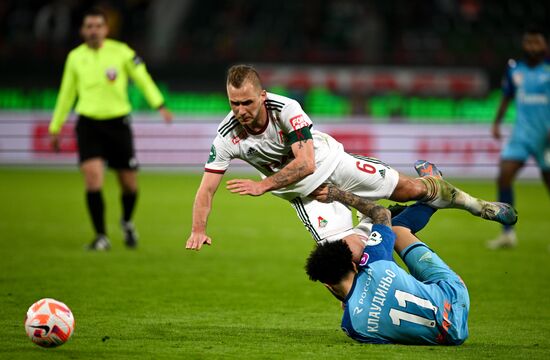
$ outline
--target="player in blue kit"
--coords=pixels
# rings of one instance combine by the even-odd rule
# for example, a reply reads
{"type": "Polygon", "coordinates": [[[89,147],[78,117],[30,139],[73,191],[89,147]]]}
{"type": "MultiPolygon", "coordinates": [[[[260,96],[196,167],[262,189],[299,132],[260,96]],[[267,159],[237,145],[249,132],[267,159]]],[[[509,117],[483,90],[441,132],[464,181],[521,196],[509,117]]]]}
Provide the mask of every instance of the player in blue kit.
{"type": "MultiPolygon", "coordinates": [[[[548,45],[544,34],[539,29],[532,29],[524,32],[522,45],[526,60],[521,61],[509,60],[503,82],[503,97],[495,118],[492,130],[493,138],[501,139],[500,125],[510,102],[515,99],[517,113],[517,117],[513,131],[507,144],[502,150],[497,183],[499,201],[514,205],[513,183],[518,173],[530,156],[533,156],[541,171],[541,175],[548,190],[550,191],[550,62],[544,58],[548,53],[548,45]]],[[[491,249],[516,246],[517,238],[512,225],[504,225],[502,234],[497,238],[487,243],[491,249]]]]}
{"type": "Polygon", "coordinates": [[[311,253],[306,265],[306,271],[312,281],[321,281],[344,305],[342,328],[347,335],[354,339],[365,343],[386,344],[391,343],[420,345],[425,344],[456,345],[462,344],[468,336],[467,322],[469,307],[469,295],[464,282],[438,256],[414,235],[425,226],[435,209],[420,203],[409,207],[392,219],[389,210],[375,203],[329,185],[315,192],[318,201],[339,201],[355,208],[373,220],[372,232],[368,238],[361,239],[363,251],[357,255],[357,243],[342,240],[321,244],[311,253]],[[392,256],[394,248],[407,266],[410,274],[396,264],[392,256]]]}

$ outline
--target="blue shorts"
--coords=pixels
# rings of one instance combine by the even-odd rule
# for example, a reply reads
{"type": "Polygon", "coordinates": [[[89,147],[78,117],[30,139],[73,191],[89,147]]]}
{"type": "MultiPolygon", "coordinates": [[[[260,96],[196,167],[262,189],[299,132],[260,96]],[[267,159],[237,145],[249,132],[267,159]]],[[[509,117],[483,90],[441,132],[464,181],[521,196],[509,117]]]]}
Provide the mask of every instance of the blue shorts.
{"type": "Polygon", "coordinates": [[[537,143],[531,143],[512,137],[505,147],[501,150],[501,159],[506,160],[510,160],[523,162],[527,161],[530,156],[533,156],[540,169],[543,171],[550,171],[550,142],[535,144],[537,143]]]}

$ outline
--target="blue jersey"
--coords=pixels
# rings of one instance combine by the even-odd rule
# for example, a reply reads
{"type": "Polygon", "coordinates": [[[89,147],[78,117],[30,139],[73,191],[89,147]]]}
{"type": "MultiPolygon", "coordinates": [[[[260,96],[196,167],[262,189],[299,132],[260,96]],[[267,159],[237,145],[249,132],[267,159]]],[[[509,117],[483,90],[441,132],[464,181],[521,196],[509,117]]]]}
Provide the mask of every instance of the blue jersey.
{"type": "Polygon", "coordinates": [[[435,344],[459,345],[468,337],[467,320],[469,301],[466,288],[460,279],[424,244],[419,242],[410,247],[418,254],[407,259],[403,258],[416,278],[409,274],[396,264],[392,257],[395,235],[388,226],[373,225],[372,234],[368,241],[353,285],[345,301],[345,308],[342,320],[342,328],[347,335],[358,341],[368,343],[435,344]],[[413,261],[421,265],[414,268],[413,261]],[[417,280],[424,277],[426,281],[417,280]]]}
{"type": "Polygon", "coordinates": [[[503,92],[506,97],[515,98],[517,115],[512,138],[517,141],[533,144],[535,148],[544,146],[548,141],[548,136],[550,129],[550,62],[545,61],[534,67],[530,67],[523,61],[509,60],[506,72],[503,81],[503,92]]]}

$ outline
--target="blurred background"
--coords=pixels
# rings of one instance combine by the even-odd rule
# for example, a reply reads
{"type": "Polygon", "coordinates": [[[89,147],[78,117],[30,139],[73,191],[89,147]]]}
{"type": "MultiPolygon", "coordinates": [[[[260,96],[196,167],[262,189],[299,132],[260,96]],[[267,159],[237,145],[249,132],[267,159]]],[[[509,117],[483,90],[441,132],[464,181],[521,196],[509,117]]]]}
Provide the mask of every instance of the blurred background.
{"type": "MultiPolygon", "coordinates": [[[[176,122],[170,130],[160,123],[136,88],[130,87],[129,94],[133,105],[138,154],[143,165],[202,167],[217,125],[229,111],[225,90],[225,70],[234,63],[250,63],[260,69],[266,90],[298,99],[316,124],[342,141],[348,151],[379,157],[398,167],[407,166],[420,155],[442,163],[458,176],[494,176],[501,144],[490,137],[490,126],[500,100],[500,82],[508,59],[521,57],[521,34],[528,25],[550,23],[550,1],[418,0],[304,0],[269,2],[262,1],[160,0],[90,1],[62,0],[3,0],[0,4],[0,163],[74,164],[74,145],[70,121],[66,128],[65,154],[48,154],[46,129],[56,98],[65,59],[70,50],[80,44],[79,30],[83,11],[96,5],[107,12],[111,37],[126,42],[140,54],[176,116],[176,122]]],[[[505,123],[511,124],[515,116],[514,106],[510,106],[505,123]]],[[[531,162],[523,176],[538,176],[531,162]]]]}

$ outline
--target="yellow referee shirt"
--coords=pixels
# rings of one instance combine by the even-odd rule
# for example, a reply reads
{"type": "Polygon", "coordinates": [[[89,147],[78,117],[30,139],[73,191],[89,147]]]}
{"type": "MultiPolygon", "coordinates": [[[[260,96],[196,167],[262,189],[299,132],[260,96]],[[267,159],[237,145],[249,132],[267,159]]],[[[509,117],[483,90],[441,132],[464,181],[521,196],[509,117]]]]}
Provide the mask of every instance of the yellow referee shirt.
{"type": "Polygon", "coordinates": [[[144,95],[151,107],[158,108],[165,101],[141,60],[132,49],[122,42],[106,39],[100,49],[93,49],[85,44],[80,45],[69,53],[66,61],[60,89],[51,123],[49,127],[50,134],[58,134],[73,104],[77,96],[76,113],[98,120],[103,120],[127,115],[131,110],[127,92],[128,76],[132,79],[144,95]]]}

